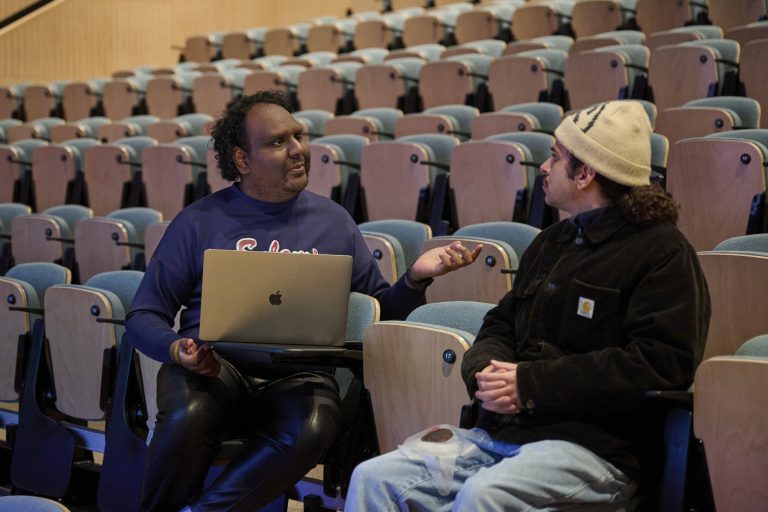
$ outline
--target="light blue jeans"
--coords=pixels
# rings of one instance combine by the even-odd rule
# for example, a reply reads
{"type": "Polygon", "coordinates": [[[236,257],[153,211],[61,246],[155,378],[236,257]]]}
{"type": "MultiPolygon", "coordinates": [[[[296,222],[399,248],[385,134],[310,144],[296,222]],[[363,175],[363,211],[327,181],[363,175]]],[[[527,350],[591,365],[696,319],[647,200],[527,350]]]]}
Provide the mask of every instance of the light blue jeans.
{"type": "Polygon", "coordinates": [[[580,504],[595,504],[589,510],[615,510],[609,505],[625,502],[633,498],[637,485],[611,464],[592,452],[574,443],[553,440],[524,444],[516,456],[506,457],[482,450],[477,455],[457,458],[450,492],[444,496],[439,493],[433,477],[422,461],[410,459],[399,450],[365,461],[354,470],[345,504],[345,512],[401,511],[420,512],[509,512],[581,510],[580,504]]]}

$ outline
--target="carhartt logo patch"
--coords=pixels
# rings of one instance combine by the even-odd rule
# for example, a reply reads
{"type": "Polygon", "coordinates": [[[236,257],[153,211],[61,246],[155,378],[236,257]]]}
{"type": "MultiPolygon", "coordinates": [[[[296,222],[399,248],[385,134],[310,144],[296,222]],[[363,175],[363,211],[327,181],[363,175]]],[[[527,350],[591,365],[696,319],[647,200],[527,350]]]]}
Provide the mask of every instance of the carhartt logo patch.
{"type": "Polygon", "coordinates": [[[587,318],[591,319],[593,316],[595,305],[594,300],[583,297],[579,297],[578,307],[577,311],[577,315],[587,318]]]}

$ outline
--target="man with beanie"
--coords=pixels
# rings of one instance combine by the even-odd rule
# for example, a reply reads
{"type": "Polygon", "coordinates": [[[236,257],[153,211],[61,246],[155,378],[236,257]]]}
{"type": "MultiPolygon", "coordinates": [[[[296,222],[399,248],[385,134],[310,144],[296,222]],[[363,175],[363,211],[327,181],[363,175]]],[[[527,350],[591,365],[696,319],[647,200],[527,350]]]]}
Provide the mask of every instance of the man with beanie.
{"type": "Polygon", "coordinates": [[[448,511],[491,511],[578,510],[580,504],[618,504],[652,494],[663,456],[664,405],[645,396],[648,390],[686,390],[690,385],[704,349],[710,313],[709,293],[694,250],[675,226],[676,206],[661,188],[650,183],[650,148],[651,126],[642,106],[634,101],[614,101],[593,106],[567,117],[556,130],[552,156],[541,166],[547,203],[572,215],[542,232],[523,255],[512,290],[487,315],[476,340],[463,359],[462,372],[470,394],[482,403],[477,426],[489,435],[456,430],[479,447],[455,459],[450,487],[445,484],[445,475],[403,448],[358,466],[353,476],[346,505],[348,511],[411,510],[448,511]]]}

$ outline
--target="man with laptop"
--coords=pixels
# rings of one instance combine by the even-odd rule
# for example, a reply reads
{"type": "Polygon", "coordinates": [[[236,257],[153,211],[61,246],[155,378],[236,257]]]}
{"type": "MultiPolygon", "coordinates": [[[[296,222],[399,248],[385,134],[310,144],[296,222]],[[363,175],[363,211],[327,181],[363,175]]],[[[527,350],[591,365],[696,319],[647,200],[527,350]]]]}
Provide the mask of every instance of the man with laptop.
{"type": "MultiPolygon", "coordinates": [[[[269,280],[281,272],[266,268],[280,258],[275,254],[246,254],[216,262],[218,250],[282,253],[286,256],[310,256],[331,262],[327,272],[340,272],[345,281],[345,301],[350,290],[371,295],[380,301],[382,319],[401,319],[425,301],[424,290],[432,279],[474,262],[481,248],[470,251],[459,243],[428,251],[391,287],[384,281],[353,220],[338,204],[304,190],[310,168],[308,144],[302,137],[302,127],[290,113],[281,93],[263,92],[236,100],[215,124],[212,135],[222,177],[236,183],[185,208],[170,224],[150,263],[125,323],[129,340],[146,355],[163,363],[157,379],[157,424],[147,455],[141,501],[141,511],[210,510],[255,510],[274,499],[312,468],[335,440],[340,422],[338,389],[334,380],[322,371],[284,375],[276,368],[257,375],[243,375],[235,359],[221,357],[213,346],[200,340],[201,312],[205,330],[216,330],[217,314],[227,323],[253,325],[247,311],[239,318],[225,318],[224,313],[240,301],[250,300],[254,294],[276,309],[295,297],[286,291],[294,274],[310,262],[305,258],[291,266],[280,282],[258,291],[255,275],[269,280]],[[236,435],[250,440],[203,492],[203,481],[223,440],[236,435]],[[243,278],[207,282],[203,275],[204,261],[220,272],[231,265],[243,278]],[[181,309],[180,329],[174,332],[174,318],[181,309]],[[257,256],[261,259],[245,260],[241,256],[257,256]],[[205,312],[211,306],[220,312],[205,312]],[[324,255],[340,255],[338,260],[324,255]]],[[[293,319],[296,324],[306,322],[303,314],[293,319]]],[[[259,341],[278,340],[277,327],[273,336],[259,341]]],[[[228,332],[218,332],[215,337],[225,339],[228,332]]],[[[318,309],[325,298],[313,300],[318,309]]]]}

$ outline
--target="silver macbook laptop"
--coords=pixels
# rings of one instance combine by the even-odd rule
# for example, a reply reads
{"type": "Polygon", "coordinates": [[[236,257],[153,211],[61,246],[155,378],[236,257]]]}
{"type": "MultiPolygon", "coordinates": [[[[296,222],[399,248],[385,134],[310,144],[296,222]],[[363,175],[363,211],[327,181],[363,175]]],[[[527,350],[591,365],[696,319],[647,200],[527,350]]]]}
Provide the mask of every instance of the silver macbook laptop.
{"type": "Polygon", "coordinates": [[[289,345],[342,346],[345,340],[347,313],[351,282],[352,257],[345,255],[324,255],[256,252],[208,249],[204,254],[201,314],[199,335],[202,340],[266,344],[289,345]]]}

